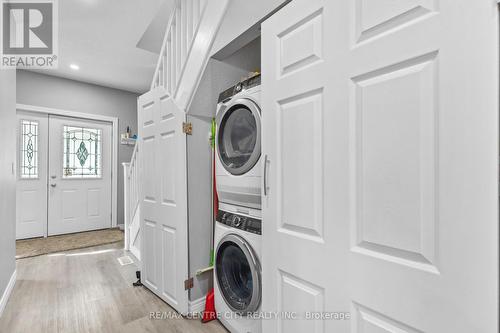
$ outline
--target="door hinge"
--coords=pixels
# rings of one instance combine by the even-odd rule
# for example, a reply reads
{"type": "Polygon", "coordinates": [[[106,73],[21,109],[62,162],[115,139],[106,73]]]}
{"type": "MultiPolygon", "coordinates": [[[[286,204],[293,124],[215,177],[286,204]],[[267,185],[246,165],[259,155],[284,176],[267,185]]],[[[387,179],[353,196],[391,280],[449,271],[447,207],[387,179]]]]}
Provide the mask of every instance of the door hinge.
{"type": "Polygon", "coordinates": [[[188,279],[184,281],[184,286],[185,290],[187,290],[192,289],[194,285],[194,281],[193,278],[188,278],[188,279]]]}
{"type": "Polygon", "coordinates": [[[192,123],[187,122],[183,122],[183,133],[186,133],[188,135],[192,135],[192,123]]]}

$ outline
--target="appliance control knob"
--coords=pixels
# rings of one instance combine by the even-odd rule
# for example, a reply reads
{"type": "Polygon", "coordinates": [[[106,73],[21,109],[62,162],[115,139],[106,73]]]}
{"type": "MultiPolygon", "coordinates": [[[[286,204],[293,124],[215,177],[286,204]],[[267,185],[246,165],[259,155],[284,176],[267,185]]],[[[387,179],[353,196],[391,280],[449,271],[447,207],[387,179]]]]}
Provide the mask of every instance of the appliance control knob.
{"type": "Polygon", "coordinates": [[[242,221],[240,217],[236,216],[234,216],[233,221],[233,226],[235,227],[239,227],[241,225],[242,221]]]}

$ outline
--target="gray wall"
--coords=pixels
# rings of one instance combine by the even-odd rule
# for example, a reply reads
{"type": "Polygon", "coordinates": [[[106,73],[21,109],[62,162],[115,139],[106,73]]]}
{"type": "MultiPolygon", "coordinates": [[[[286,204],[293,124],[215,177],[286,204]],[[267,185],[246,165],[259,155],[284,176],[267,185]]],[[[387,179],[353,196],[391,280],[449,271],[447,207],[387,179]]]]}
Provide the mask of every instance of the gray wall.
{"type": "MultiPolygon", "coordinates": [[[[17,70],[17,103],[95,114],[119,118],[119,133],[124,133],[129,125],[133,134],[137,133],[137,94],[120,90],[75,81],[26,71],[17,70]]],[[[117,220],[118,224],[123,224],[124,201],[123,196],[123,173],[122,162],[129,162],[133,151],[133,146],[120,145],[118,153],[119,166],[118,171],[118,213],[117,220]]]]}
{"type": "Polygon", "coordinates": [[[254,0],[250,1],[246,0],[231,0],[213,45],[212,50],[212,55],[216,54],[229,44],[243,35],[247,30],[251,28],[279,7],[289,0],[254,0]]]}
{"type": "Polygon", "coordinates": [[[222,62],[228,65],[244,71],[248,73],[249,72],[261,71],[261,39],[262,38],[258,37],[252,41],[226,58],[223,59],[222,62]]]}
{"type": "Polygon", "coordinates": [[[194,277],[194,286],[190,293],[190,300],[194,301],[204,296],[213,285],[212,273],[206,273],[199,277],[195,276],[196,271],[209,266],[210,260],[210,252],[212,241],[210,237],[212,225],[211,216],[211,157],[212,153],[208,139],[211,127],[211,119],[216,115],[216,107],[219,93],[236,84],[243,77],[247,76],[249,72],[260,68],[260,39],[228,58],[226,62],[210,59],[187,115],[187,120],[193,124],[193,135],[187,137],[188,183],[188,199],[189,239],[189,264],[190,276],[194,277]]]}
{"type": "Polygon", "coordinates": [[[222,61],[261,35],[261,24],[292,1],[290,0],[256,0],[252,1],[242,0],[231,0],[228,7],[227,11],[211,49],[211,57],[222,61]]]}
{"type": "Polygon", "coordinates": [[[0,298],[4,293],[5,289],[15,269],[15,239],[16,209],[16,178],[12,171],[12,165],[16,160],[16,112],[15,108],[16,98],[16,74],[14,70],[0,70],[0,132],[2,135],[2,147],[0,150],[0,239],[0,298]]]}

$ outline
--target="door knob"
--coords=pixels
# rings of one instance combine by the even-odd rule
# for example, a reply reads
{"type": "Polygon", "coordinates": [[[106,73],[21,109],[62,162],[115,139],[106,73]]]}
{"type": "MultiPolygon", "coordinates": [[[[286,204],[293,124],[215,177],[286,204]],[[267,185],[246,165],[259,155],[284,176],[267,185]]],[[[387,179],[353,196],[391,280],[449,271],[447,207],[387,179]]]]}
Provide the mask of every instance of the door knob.
{"type": "Polygon", "coordinates": [[[57,184],[53,183],[52,182],[51,187],[55,188],[53,187],[56,187],[56,185],[57,184]]]}

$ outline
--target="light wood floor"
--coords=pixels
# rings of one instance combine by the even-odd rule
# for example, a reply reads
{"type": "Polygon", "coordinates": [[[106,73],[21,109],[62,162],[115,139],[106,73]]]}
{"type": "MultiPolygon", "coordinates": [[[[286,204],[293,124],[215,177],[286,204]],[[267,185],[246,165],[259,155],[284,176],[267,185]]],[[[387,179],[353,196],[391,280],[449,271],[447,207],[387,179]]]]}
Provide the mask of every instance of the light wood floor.
{"type": "Polygon", "coordinates": [[[17,282],[10,299],[0,320],[0,333],[105,333],[109,332],[132,333],[152,332],[165,333],[181,332],[190,333],[221,333],[227,331],[216,321],[206,324],[194,319],[190,320],[181,318],[171,319],[150,319],[150,312],[175,313],[169,306],[143,287],[134,288],[131,283],[135,281],[136,265],[121,266],[116,259],[124,254],[119,243],[18,260],[17,265],[17,282]]]}

